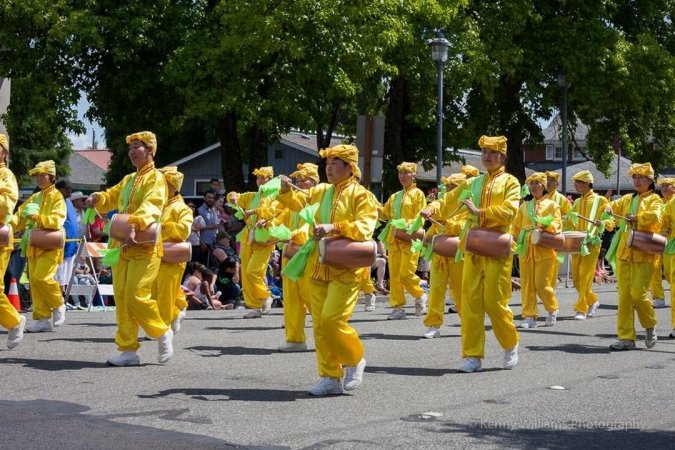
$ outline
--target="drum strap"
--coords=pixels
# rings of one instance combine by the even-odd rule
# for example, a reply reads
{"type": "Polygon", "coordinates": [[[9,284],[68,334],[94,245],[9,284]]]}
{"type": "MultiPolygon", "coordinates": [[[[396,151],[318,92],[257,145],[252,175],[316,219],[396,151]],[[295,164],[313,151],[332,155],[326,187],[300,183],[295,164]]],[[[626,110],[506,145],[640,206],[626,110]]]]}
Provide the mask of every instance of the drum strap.
{"type": "MultiPolygon", "coordinates": [[[[618,230],[615,234],[611,242],[611,244],[606,254],[606,258],[610,264],[614,272],[616,273],[616,261],[618,245],[621,239],[621,236],[624,234],[628,227],[628,222],[621,220],[619,226],[618,230]]],[[[629,210],[629,214],[633,215],[637,214],[638,206],[640,198],[640,195],[635,195],[631,200],[629,210]]]]}

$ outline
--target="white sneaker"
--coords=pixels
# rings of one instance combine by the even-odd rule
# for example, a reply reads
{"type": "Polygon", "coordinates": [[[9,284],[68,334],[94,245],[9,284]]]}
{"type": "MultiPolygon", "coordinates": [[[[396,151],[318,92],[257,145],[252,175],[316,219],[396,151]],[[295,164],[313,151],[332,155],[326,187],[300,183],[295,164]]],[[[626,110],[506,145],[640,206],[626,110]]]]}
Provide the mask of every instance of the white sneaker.
{"type": "Polygon", "coordinates": [[[25,327],[25,331],[31,333],[45,332],[49,332],[53,331],[53,327],[51,322],[47,319],[40,319],[30,323],[25,327]]]}
{"type": "Polygon", "coordinates": [[[416,299],[415,300],[415,315],[418,317],[425,315],[427,312],[427,294],[425,293],[420,297],[416,299]]]}
{"type": "Polygon", "coordinates": [[[423,337],[429,339],[440,337],[441,333],[440,334],[440,329],[436,327],[430,326],[424,334],[423,337]]]}
{"type": "Polygon", "coordinates": [[[388,320],[399,320],[406,319],[406,314],[403,308],[396,308],[387,316],[388,320]]]}
{"type": "Polygon", "coordinates": [[[366,295],[365,304],[364,310],[367,312],[371,312],[375,310],[376,298],[375,294],[371,293],[366,295]]]}
{"type": "Polygon", "coordinates": [[[593,317],[595,316],[600,305],[600,303],[601,302],[597,301],[593,304],[592,304],[588,311],[587,316],[588,317],[593,317]]]}
{"type": "Polygon", "coordinates": [[[528,329],[535,328],[537,327],[537,323],[535,319],[530,317],[525,317],[527,318],[523,319],[519,325],[519,328],[528,329]]]}
{"type": "Polygon", "coordinates": [[[58,327],[64,324],[65,320],[66,305],[65,304],[61,304],[60,306],[52,311],[52,319],[53,325],[54,327],[58,327]]]}
{"type": "Polygon", "coordinates": [[[344,393],[343,387],[340,379],[325,377],[321,377],[319,381],[313,388],[308,391],[310,395],[319,396],[336,395],[340,395],[344,393]]]}
{"type": "Polygon", "coordinates": [[[140,359],[137,353],[129,351],[121,352],[118,356],[111,358],[107,359],[107,364],[113,366],[140,366],[140,359]]]}
{"type": "Polygon", "coordinates": [[[647,328],[646,331],[645,340],[645,344],[647,348],[653,348],[658,340],[658,336],[656,332],[655,328],[647,328]]]}
{"type": "Polygon", "coordinates": [[[12,349],[18,346],[22,340],[24,335],[24,331],[26,324],[26,317],[20,314],[20,323],[15,327],[9,330],[8,333],[7,343],[6,344],[8,349],[12,349]]]}
{"type": "Polygon", "coordinates": [[[278,351],[283,352],[302,352],[307,350],[307,345],[305,342],[299,343],[290,342],[286,342],[278,347],[278,351]]]}
{"type": "Polygon", "coordinates": [[[243,316],[244,319],[259,318],[263,317],[262,316],[261,310],[257,309],[254,309],[250,311],[243,316]]]}
{"type": "Polygon", "coordinates": [[[356,389],[360,385],[362,381],[364,370],[366,366],[366,361],[363,357],[356,366],[345,366],[345,375],[343,385],[344,390],[349,391],[356,389]]]}
{"type": "Polygon", "coordinates": [[[634,341],[628,340],[617,340],[617,341],[611,344],[610,347],[611,350],[620,351],[633,350],[637,349],[634,341]]]}
{"type": "Polygon", "coordinates": [[[460,366],[459,370],[460,372],[469,373],[478,372],[482,371],[482,362],[480,358],[470,357],[472,358],[464,358],[460,366]]]}
{"type": "Polygon", "coordinates": [[[546,323],[545,321],[546,326],[553,326],[556,324],[557,320],[558,310],[554,310],[556,311],[549,312],[546,319],[546,323]]]}
{"type": "Polygon", "coordinates": [[[185,310],[181,310],[176,318],[172,321],[171,325],[171,329],[172,329],[174,334],[176,334],[180,331],[182,324],[186,317],[186,312],[185,310]]]}
{"type": "Polygon", "coordinates": [[[659,308],[666,308],[667,306],[664,299],[654,299],[653,302],[653,307],[658,309],[659,308]]]}
{"type": "Polygon", "coordinates": [[[273,297],[268,297],[264,302],[262,308],[260,312],[262,315],[266,315],[270,313],[273,301],[273,297]]]}
{"type": "Polygon", "coordinates": [[[172,329],[168,329],[158,340],[158,363],[165,363],[169,361],[173,355],[173,348],[172,344],[173,334],[174,334],[172,329]]]}
{"type": "Polygon", "coordinates": [[[518,362],[518,343],[513,349],[504,351],[504,355],[503,368],[509,370],[514,369],[518,362]]]}
{"type": "Polygon", "coordinates": [[[581,312],[576,312],[575,317],[574,315],[574,320],[586,320],[586,314],[581,312]]]}

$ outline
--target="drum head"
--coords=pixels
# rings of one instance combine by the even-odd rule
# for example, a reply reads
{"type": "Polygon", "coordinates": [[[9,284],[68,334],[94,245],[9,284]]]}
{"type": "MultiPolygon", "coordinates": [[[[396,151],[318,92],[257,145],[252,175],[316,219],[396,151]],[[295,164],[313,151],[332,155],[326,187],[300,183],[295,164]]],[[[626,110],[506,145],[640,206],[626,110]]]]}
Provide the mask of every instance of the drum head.
{"type": "Polygon", "coordinates": [[[537,245],[540,242],[542,234],[541,230],[537,229],[536,229],[531,232],[531,242],[533,245],[537,245]]]}

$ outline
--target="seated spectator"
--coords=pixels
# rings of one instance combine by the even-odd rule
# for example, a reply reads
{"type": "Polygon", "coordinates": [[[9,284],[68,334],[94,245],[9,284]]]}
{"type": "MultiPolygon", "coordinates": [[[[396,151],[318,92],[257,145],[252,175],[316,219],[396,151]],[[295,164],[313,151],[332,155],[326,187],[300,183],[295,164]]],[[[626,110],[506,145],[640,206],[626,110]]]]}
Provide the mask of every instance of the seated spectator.
{"type": "MultiPolygon", "coordinates": [[[[74,272],[74,283],[78,285],[92,285],[96,284],[96,280],[92,274],[91,269],[87,261],[85,256],[80,256],[76,265],[74,272]]],[[[85,305],[81,305],[79,296],[72,296],[74,305],[78,309],[84,310],[88,308],[92,301],[92,296],[90,295],[84,297],[85,305]]]]}
{"type": "Polygon", "coordinates": [[[232,238],[227,232],[221,231],[216,236],[214,245],[211,250],[211,266],[216,270],[224,260],[230,257],[238,260],[239,258],[236,252],[231,246],[232,238]]]}
{"type": "Polygon", "coordinates": [[[241,288],[239,284],[240,280],[239,272],[240,268],[238,259],[231,257],[227,257],[220,265],[217,273],[216,282],[216,289],[221,293],[220,300],[223,305],[230,304],[234,306],[241,294],[241,288]]]}
{"type": "Polygon", "coordinates": [[[283,294],[282,283],[280,259],[280,253],[278,250],[274,250],[271,254],[267,270],[266,279],[268,287],[274,300],[273,304],[277,307],[283,306],[283,302],[282,298],[283,294]]]}
{"type": "Polygon", "coordinates": [[[231,303],[222,304],[219,299],[222,294],[220,291],[214,293],[214,288],[216,280],[216,275],[211,269],[205,269],[203,273],[203,280],[198,289],[195,293],[198,299],[205,303],[209,303],[214,310],[229,309],[233,309],[234,305],[231,303]]]}

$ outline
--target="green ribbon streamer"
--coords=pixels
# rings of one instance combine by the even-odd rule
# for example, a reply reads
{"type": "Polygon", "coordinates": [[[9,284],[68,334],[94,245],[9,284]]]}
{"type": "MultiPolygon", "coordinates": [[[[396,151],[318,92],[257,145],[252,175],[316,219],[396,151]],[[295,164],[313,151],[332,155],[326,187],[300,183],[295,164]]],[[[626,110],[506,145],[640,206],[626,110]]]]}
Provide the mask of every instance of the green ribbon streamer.
{"type": "Polygon", "coordinates": [[[270,227],[268,231],[269,235],[277,239],[282,241],[286,241],[290,239],[292,235],[291,230],[283,224],[278,225],[270,227]]]}
{"type": "Polygon", "coordinates": [[[414,253],[419,253],[423,250],[424,246],[424,244],[420,239],[416,239],[411,242],[411,252],[414,253]]]}
{"type": "Polygon", "coordinates": [[[305,222],[311,226],[315,225],[315,215],[320,206],[318,202],[310,205],[306,205],[299,213],[300,218],[302,218],[305,222]]]}
{"type": "Polygon", "coordinates": [[[303,275],[310,256],[317,246],[315,238],[311,237],[302,246],[298,251],[287,263],[282,271],[282,275],[296,282],[303,275]]]}
{"type": "Polygon", "coordinates": [[[675,238],[672,238],[668,239],[667,244],[664,250],[664,254],[669,255],[675,254],[675,238]]]}
{"type": "Polygon", "coordinates": [[[254,233],[254,238],[256,242],[260,243],[264,243],[269,240],[270,235],[268,230],[264,228],[258,227],[256,227],[254,233]]]}
{"type": "Polygon", "coordinates": [[[110,233],[112,222],[110,219],[104,226],[103,231],[104,234],[109,236],[110,234],[110,233]]]}
{"type": "Polygon", "coordinates": [[[249,231],[248,227],[244,227],[235,237],[236,241],[239,242],[243,242],[244,239],[246,239],[248,231],[249,231]]]}
{"type": "Polygon", "coordinates": [[[440,199],[444,197],[447,191],[447,186],[444,184],[442,184],[438,186],[437,197],[437,199],[440,199]]]}
{"type": "Polygon", "coordinates": [[[564,262],[565,256],[563,253],[557,253],[557,254],[556,258],[559,264],[562,264],[564,262]]]}
{"type": "Polygon", "coordinates": [[[570,221],[575,228],[576,226],[577,228],[579,219],[578,217],[578,213],[571,211],[568,215],[568,217],[570,221]]]}
{"type": "Polygon", "coordinates": [[[535,221],[540,224],[545,226],[546,227],[550,226],[553,220],[553,216],[549,214],[549,215],[542,217],[539,216],[535,217],[535,221]]]}
{"type": "Polygon", "coordinates": [[[36,228],[36,224],[32,221],[29,221],[26,226],[26,230],[23,234],[19,245],[21,250],[21,256],[26,257],[27,248],[29,244],[31,231],[36,228]]]}
{"type": "Polygon", "coordinates": [[[281,179],[278,177],[276,177],[259,187],[259,191],[262,197],[274,196],[275,198],[279,194],[281,187],[281,179]]]}
{"type": "Polygon", "coordinates": [[[424,220],[422,216],[418,216],[407,228],[407,230],[406,230],[408,234],[412,234],[414,233],[421,228],[424,224],[424,220]]]}
{"type": "Polygon", "coordinates": [[[89,225],[93,224],[95,222],[96,214],[97,214],[95,209],[93,208],[87,208],[83,214],[82,218],[82,222],[89,225]]]}
{"type": "Polygon", "coordinates": [[[115,265],[119,262],[121,254],[121,248],[110,248],[106,249],[103,249],[98,252],[103,255],[102,264],[106,266],[111,267],[115,265]]]}
{"type": "Polygon", "coordinates": [[[400,218],[401,212],[402,202],[404,190],[397,192],[393,202],[393,215],[391,219],[387,222],[384,228],[378,236],[378,240],[382,242],[386,250],[390,249],[389,248],[387,240],[392,226],[392,221],[400,218]]]}
{"type": "MultiPolygon", "coordinates": [[[[628,222],[622,219],[619,224],[619,229],[615,234],[608,250],[605,257],[608,261],[615,274],[616,272],[616,261],[618,246],[622,235],[624,234],[628,227],[628,222]]],[[[629,210],[629,214],[634,215],[637,213],[639,198],[636,194],[631,200],[629,210]]]]}
{"type": "Polygon", "coordinates": [[[416,254],[420,253],[421,258],[422,257],[429,262],[433,256],[433,249],[430,242],[428,245],[424,244],[422,240],[416,238],[411,244],[411,251],[416,254]]]}
{"type": "Polygon", "coordinates": [[[530,196],[530,191],[527,185],[525,184],[521,186],[520,195],[521,199],[527,197],[529,194],[530,196]]]}
{"type": "Polygon", "coordinates": [[[409,227],[408,226],[406,219],[401,218],[399,219],[395,219],[391,221],[391,225],[395,228],[398,229],[405,230],[409,227]]]}
{"type": "Polygon", "coordinates": [[[245,215],[245,211],[240,207],[237,205],[233,203],[228,203],[228,206],[234,210],[235,211],[234,216],[239,220],[244,220],[245,215]]]}
{"type": "Polygon", "coordinates": [[[39,212],[40,208],[38,204],[33,202],[26,204],[26,206],[22,209],[21,213],[21,217],[26,218],[33,215],[37,215],[39,212]]]}

